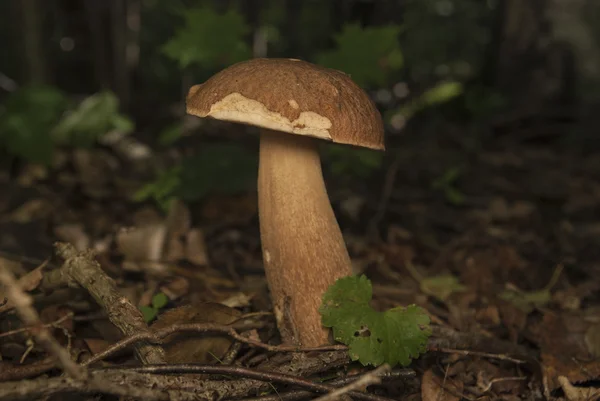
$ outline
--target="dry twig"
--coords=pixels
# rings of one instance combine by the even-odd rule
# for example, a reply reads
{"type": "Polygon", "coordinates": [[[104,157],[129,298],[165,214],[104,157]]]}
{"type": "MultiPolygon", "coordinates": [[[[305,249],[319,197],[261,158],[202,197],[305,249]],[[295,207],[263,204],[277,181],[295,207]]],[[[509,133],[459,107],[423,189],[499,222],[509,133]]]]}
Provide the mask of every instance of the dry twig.
{"type": "Polygon", "coordinates": [[[124,349],[130,345],[142,341],[147,341],[151,343],[160,344],[164,338],[174,333],[189,332],[196,332],[200,333],[209,332],[222,333],[227,335],[242,343],[243,343],[272,352],[287,352],[342,351],[348,348],[344,345],[332,345],[317,347],[304,348],[293,346],[275,346],[267,344],[245,337],[237,332],[237,330],[247,330],[256,329],[264,327],[264,323],[257,322],[243,318],[231,325],[226,325],[207,323],[175,324],[163,329],[146,332],[137,333],[123,339],[112,345],[100,353],[94,355],[82,364],[87,366],[104,359],[124,349]]]}
{"type": "Polygon", "coordinates": [[[42,323],[37,312],[32,306],[32,298],[22,290],[19,285],[13,274],[0,261],[0,281],[5,287],[6,293],[8,297],[13,303],[18,314],[24,324],[30,326],[30,331],[40,345],[44,347],[48,353],[56,357],[62,369],[70,376],[75,379],[84,380],[87,375],[86,369],[80,366],[73,361],[68,353],[51,334],[47,327],[42,323]]]}
{"type": "MultiPolygon", "coordinates": [[[[377,375],[389,369],[389,365],[383,365],[381,370],[375,374],[367,377],[362,385],[356,386],[354,382],[350,385],[355,387],[347,389],[346,388],[338,389],[329,385],[317,383],[292,375],[251,369],[235,366],[209,365],[179,364],[172,364],[170,365],[162,365],[133,367],[126,370],[138,373],[165,374],[188,374],[192,373],[233,375],[250,379],[268,382],[277,382],[309,389],[318,392],[328,392],[337,396],[344,394],[348,394],[357,399],[368,401],[391,401],[387,398],[355,391],[353,389],[374,382],[380,381],[377,375]]],[[[322,400],[332,401],[337,398],[323,398],[322,400]]]]}
{"type": "Polygon", "coordinates": [[[357,380],[316,399],[315,401],[336,401],[343,395],[353,393],[357,390],[373,384],[377,384],[381,383],[380,375],[389,372],[391,368],[389,364],[385,364],[363,375],[357,380]]]}
{"type": "MultiPolygon", "coordinates": [[[[64,243],[55,244],[57,252],[65,261],[62,267],[45,275],[41,286],[46,289],[54,288],[66,285],[73,286],[80,286],[86,289],[94,299],[105,310],[110,321],[126,336],[145,333],[151,336],[151,332],[146,324],[140,311],[125,297],[120,294],[114,281],[103,271],[98,263],[94,258],[94,253],[90,250],[79,253],[72,245],[64,243]]],[[[165,357],[164,350],[159,346],[150,344],[146,341],[138,341],[134,347],[139,360],[144,364],[156,364],[165,363],[165,357]]]]}

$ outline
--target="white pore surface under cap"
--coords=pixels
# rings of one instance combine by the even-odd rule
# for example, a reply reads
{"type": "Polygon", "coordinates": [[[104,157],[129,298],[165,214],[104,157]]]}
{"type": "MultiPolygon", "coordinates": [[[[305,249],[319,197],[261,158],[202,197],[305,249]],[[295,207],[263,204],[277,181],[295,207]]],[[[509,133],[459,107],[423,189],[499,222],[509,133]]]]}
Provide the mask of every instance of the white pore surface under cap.
{"type": "MultiPolygon", "coordinates": [[[[298,118],[293,121],[276,112],[267,109],[263,103],[252,99],[247,98],[236,92],[228,95],[212,105],[207,115],[217,119],[237,122],[249,124],[273,130],[301,135],[314,137],[327,140],[332,140],[329,131],[332,125],[331,121],[327,118],[315,112],[309,111],[301,112],[298,118]]],[[[292,106],[297,103],[294,99],[290,99],[288,103],[292,106]]]]}

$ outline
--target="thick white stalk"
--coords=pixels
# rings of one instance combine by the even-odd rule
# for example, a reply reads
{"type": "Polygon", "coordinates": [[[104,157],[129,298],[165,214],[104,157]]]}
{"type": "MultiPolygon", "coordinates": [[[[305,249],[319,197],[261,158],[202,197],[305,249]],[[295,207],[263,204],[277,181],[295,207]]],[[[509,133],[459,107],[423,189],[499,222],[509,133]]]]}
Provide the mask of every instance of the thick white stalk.
{"type": "Polygon", "coordinates": [[[260,159],[258,185],[259,213],[263,258],[278,327],[285,343],[310,347],[329,343],[328,330],[322,327],[318,310],[324,291],[339,278],[352,274],[351,262],[343,238],[328,197],[323,179],[317,144],[318,140],[286,133],[262,130],[260,142],[260,159]]]}

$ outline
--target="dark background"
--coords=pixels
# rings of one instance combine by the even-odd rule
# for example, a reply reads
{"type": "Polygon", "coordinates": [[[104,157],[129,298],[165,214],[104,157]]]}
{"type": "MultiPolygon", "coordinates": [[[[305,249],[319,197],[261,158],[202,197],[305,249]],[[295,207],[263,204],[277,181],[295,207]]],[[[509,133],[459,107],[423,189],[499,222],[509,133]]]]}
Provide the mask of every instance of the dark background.
{"type": "MultiPolygon", "coordinates": [[[[415,303],[427,309],[437,324],[478,342],[451,346],[489,353],[498,343],[523,346],[541,363],[525,381],[520,365],[472,356],[477,363],[454,366],[447,378],[462,383],[474,400],[493,391],[536,399],[541,393],[540,368],[549,391],[558,389],[557,377],[564,374],[572,383],[598,379],[600,347],[597,313],[600,290],[600,136],[600,3],[596,0],[247,0],[13,0],[0,2],[0,261],[14,263],[12,270],[20,275],[52,257],[54,240],[72,242],[79,250],[94,248],[98,260],[136,306],[149,308],[153,294],[167,294],[169,306],[193,300],[221,302],[243,294],[253,297],[234,306],[260,312],[271,308],[262,266],[256,199],[258,135],[251,127],[185,116],[184,101],[188,88],[233,63],[253,57],[296,57],[346,72],[374,98],[386,125],[385,153],[323,143],[322,158],[327,187],[357,273],[364,273],[373,281],[374,307],[380,310],[415,303]],[[479,391],[481,371],[489,378],[508,377],[500,386],[479,391]]],[[[70,295],[65,299],[37,297],[40,311],[57,304],[80,312],[70,295]]],[[[434,353],[428,353],[420,368],[447,365],[434,353]]],[[[76,328],[76,338],[91,336],[83,323],[76,328]]],[[[11,358],[16,364],[26,348],[22,343],[11,358]]],[[[111,340],[100,331],[91,337],[111,340]]],[[[88,302],[85,313],[95,310],[88,302]]]]}

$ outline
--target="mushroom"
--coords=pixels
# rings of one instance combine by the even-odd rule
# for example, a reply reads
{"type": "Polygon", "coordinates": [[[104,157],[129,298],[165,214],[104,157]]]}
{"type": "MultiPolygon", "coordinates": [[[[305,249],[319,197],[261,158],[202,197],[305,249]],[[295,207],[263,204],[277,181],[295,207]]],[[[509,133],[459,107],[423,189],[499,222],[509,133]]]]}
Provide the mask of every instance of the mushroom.
{"type": "Polygon", "coordinates": [[[284,343],[312,347],[330,343],[327,329],[322,326],[319,310],[323,293],[339,278],[353,274],[351,261],[328,197],[322,173],[317,139],[380,150],[384,149],[383,123],[380,114],[366,93],[344,73],[294,59],[252,59],[228,67],[201,84],[191,87],[187,99],[187,113],[200,117],[207,117],[261,127],[258,182],[259,214],[263,259],[277,323],[284,343]]]}

